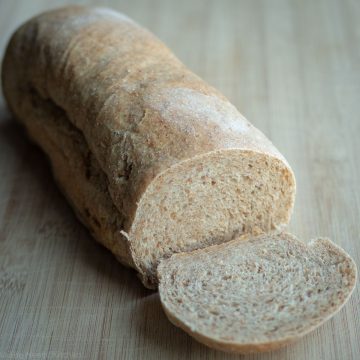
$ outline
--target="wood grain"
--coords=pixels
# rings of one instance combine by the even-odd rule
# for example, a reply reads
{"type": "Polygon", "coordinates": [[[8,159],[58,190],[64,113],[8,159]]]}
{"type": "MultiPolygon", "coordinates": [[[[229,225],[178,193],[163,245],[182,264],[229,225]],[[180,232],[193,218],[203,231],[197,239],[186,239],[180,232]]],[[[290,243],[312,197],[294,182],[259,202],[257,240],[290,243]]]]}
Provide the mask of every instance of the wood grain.
{"type": "MultiPolygon", "coordinates": [[[[302,238],[309,239],[317,235],[328,236],[347,250],[360,266],[360,139],[360,2],[356,0],[324,0],[312,1],[264,0],[182,1],[110,0],[96,2],[124,12],[153,31],[194,71],[225,93],[241,112],[268,135],[289,160],[297,176],[298,190],[296,206],[290,230],[302,238]]],[[[44,155],[28,141],[23,131],[11,118],[1,97],[0,107],[0,359],[236,359],[360,359],[360,286],[356,289],[350,301],[342,311],[322,327],[296,344],[274,353],[236,357],[211,350],[199,344],[170,324],[163,313],[156,293],[145,290],[137,279],[135,273],[117,263],[110,253],[94,242],[77,220],[54,184],[44,155]]],[[[1,55],[12,31],[29,17],[48,8],[63,5],[68,1],[22,0],[1,0],[0,5],[0,47],[1,55]]],[[[90,4],[96,1],[71,1],[90,4]]]]}

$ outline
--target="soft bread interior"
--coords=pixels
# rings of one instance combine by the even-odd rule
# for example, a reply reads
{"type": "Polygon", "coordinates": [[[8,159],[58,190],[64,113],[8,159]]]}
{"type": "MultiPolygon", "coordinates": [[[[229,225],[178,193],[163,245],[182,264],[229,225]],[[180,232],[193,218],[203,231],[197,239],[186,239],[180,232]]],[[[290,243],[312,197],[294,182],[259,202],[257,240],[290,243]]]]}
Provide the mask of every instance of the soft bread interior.
{"type": "Polygon", "coordinates": [[[353,260],[341,249],[326,239],[318,239],[306,244],[286,233],[275,235],[263,235],[247,240],[235,240],[225,244],[210,247],[187,254],[178,254],[161,262],[158,268],[160,282],[159,289],[162,304],[170,320],[201,342],[218,349],[240,353],[271,350],[289,343],[312,330],[336,313],[348,299],[355,285],[356,279],[356,266],[353,260]]]}
{"type": "Polygon", "coordinates": [[[156,269],[160,261],[175,253],[186,252],[229,241],[235,237],[245,233],[266,232],[284,227],[289,221],[294,199],[294,178],[288,167],[280,160],[266,154],[249,150],[233,149],[213,152],[184,161],[164,172],[152,182],[139,203],[135,219],[129,235],[134,260],[144,277],[148,278],[146,282],[157,283],[156,269]]]}

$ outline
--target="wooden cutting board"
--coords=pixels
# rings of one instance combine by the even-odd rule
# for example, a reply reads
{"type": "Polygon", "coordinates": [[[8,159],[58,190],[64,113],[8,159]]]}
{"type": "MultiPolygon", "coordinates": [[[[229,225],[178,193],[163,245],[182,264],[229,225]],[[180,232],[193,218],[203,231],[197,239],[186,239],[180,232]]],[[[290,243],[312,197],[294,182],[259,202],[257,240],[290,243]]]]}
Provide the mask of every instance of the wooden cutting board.
{"type": "MultiPolygon", "coordinates": [[[[269,137],[290,162],[297,177],[298,188],[297,201],[290,230],[305,239],[320,235],[328,236],[348,251],[360,266],[360,2],[356,0],[320,1],[259,0],[183,1],[110,0],[97,2],[123,11],[158,35],[194,71],[225,93],[241,112],[269,137]]],[[[0,359],[221,359],[240,358],[211,350],[193,340],[169,323],[161,309],[157,293],[144,289],[133,271],[119,265],[111,254],[95,242],[75,218],[72,211],[55,186],[45,156],[28,141],[23,131],[10,116],[1,97],[0,110],[0,359]]],[[[242,359],[360,359],[360,289],[359,285],[346,307],[324,326],[294,345],[273,353],[246,356],[242,359]]],[[[52,6],[60,6],[68,1],[24,0],[0,0],[0,55],[12,31],[27,18],[52,6]]]]}

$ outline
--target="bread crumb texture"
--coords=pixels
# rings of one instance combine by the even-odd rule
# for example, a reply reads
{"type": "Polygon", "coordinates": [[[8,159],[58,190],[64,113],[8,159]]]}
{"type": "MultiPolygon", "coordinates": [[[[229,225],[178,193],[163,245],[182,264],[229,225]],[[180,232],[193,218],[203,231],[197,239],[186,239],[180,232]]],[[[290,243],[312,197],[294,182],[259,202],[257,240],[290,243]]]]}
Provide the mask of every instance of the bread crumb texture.
{"type": "Polygon", "coordinates": [[[158,270],[160,281],[159,289],[163,307],[171,320],[200,341],[210,346],[228,351],[243,352],[264,351],[274,349],[293,341],[314,329],[337,312],[350,296],[356,281],[356,266],[353,260],[341,249],[326,239],[318,239],[306,244],[286,233],[275,235],[264,235],[251,239],[234,240],[226,244],[211,247],[188,254],[175,255],[161,263],[158,270]]]}

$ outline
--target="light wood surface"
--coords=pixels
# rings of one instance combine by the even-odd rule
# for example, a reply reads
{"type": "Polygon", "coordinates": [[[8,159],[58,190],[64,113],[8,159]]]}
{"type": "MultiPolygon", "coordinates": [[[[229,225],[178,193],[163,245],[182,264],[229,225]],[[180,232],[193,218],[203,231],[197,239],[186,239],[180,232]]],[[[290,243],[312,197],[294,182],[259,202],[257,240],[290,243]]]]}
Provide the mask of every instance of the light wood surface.
{"type": "MultiPolygon", "coordinates": [[[[290,229],[301,238],[309,239],[318,235],[328,236],[347,250],[360,266],[360,20],[360,2],[356,0],[322,0],[172,1],[109,0],[96,2],[123,11],[155,33],[194,71],[227,95],[246,117],[270,137],[291,164],[297,177],[298,190],[296,205],[290,229]]],[[[95,242],[75,218],[72,211],[54,184],[44,155],[27,140],[22,129],[14,123],[1,96],[0,106],[0,359],[234,359],[239,357],[211,350],[199,344],[169,323],[160,306],[157,293],[144,290],[134,272],[119,265],[111,254],[95,242]]],[[[319,329],[299,342],[282,350],[267,354],[244,356],[243,359],[360,359],[360,285],[349,302],[341,312],[319,329]]],[[[68,1],[24,0],[0,0],[0,47],[1,55],[12,31],[24,20],[45,9],[66,4],[68,1]]],[[[82,4],[96,1],[76,1],[82,4]]]]}

